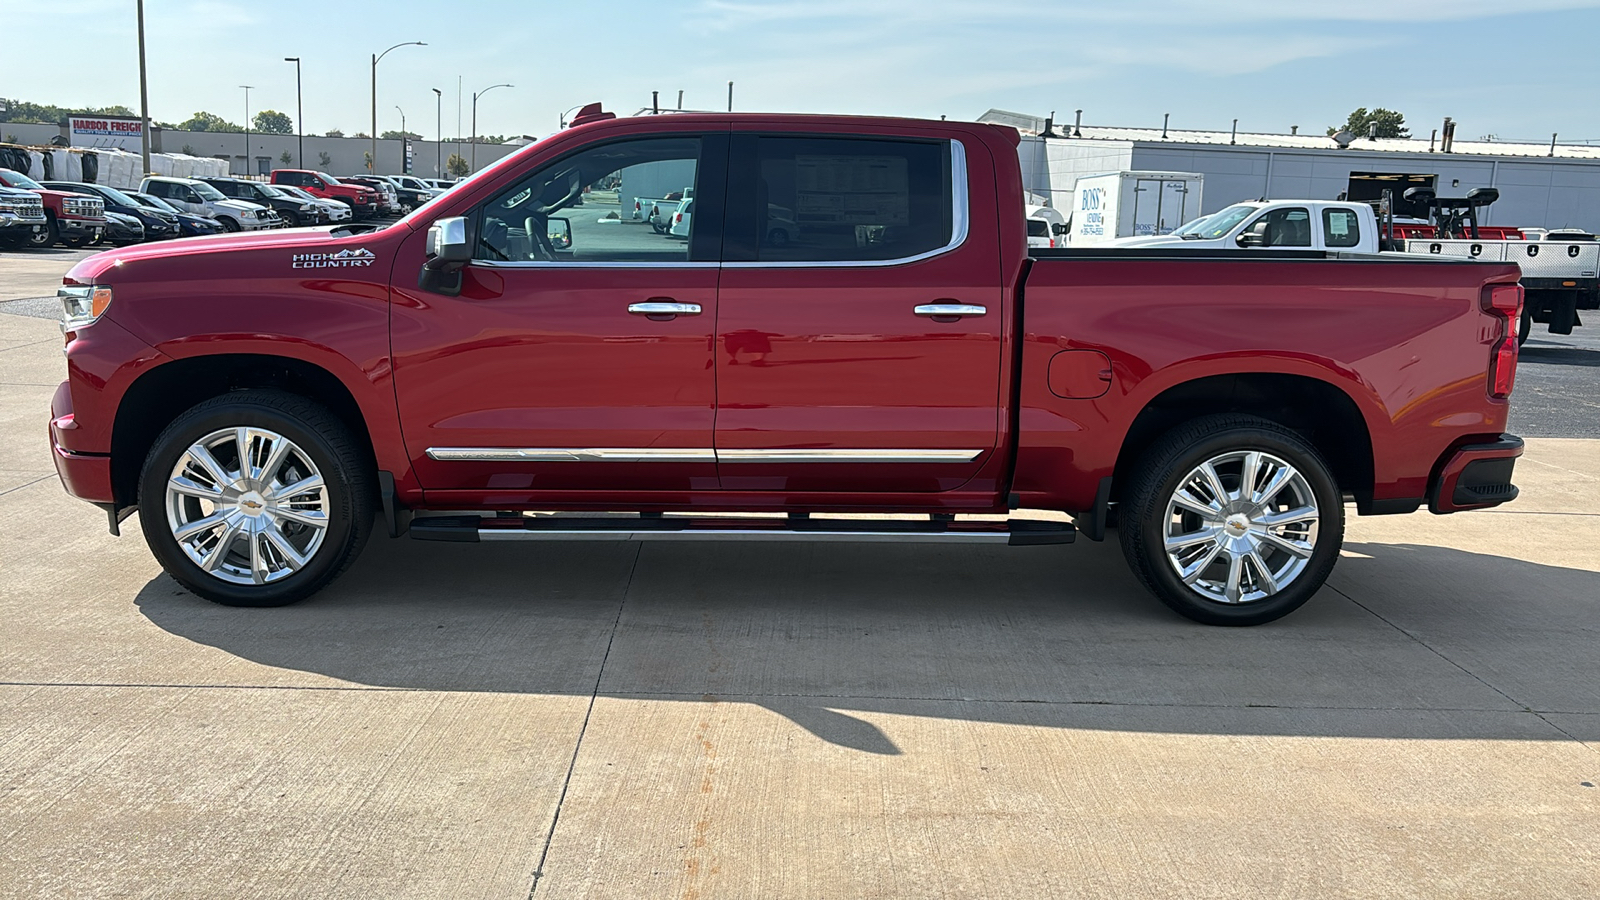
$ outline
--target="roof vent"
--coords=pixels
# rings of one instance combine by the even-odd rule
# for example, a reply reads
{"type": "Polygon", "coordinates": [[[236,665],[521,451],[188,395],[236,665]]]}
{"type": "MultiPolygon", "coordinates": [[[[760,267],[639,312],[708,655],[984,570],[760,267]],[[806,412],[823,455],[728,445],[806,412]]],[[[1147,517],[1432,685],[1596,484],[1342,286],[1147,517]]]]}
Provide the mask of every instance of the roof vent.
{"type": "Polygon", "coordinates": [[[1347,149],[1355,139],[1355,135],[1348,131],[1342,129],[1330,137],[1340,149],[1347,149]]]}

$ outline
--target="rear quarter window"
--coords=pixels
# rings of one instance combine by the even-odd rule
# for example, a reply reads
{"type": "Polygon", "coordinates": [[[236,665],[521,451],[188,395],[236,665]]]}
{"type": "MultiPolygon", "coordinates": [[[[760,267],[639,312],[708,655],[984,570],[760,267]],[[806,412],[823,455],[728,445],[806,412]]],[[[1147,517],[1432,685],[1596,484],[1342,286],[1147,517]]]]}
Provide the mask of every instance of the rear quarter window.
{"type": "Polygon", "coordinates": [[[1353,210],[1340,208],[1324,208],[1323,213],[1323,229],[1327,247],[1335,248],[1359,246],[1361,240],[1358,215],[1353,210]]]}

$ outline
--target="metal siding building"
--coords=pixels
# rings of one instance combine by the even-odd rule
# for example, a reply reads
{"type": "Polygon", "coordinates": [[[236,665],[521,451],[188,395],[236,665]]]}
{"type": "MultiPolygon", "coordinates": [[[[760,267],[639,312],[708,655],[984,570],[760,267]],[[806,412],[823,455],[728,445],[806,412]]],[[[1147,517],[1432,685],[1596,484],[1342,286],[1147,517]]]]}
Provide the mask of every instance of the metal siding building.
{"type": "Polygon", "coordinates": [[[1017,127],[1024,137],[1018,149],[1026,189],[1066,212],[1078,176],[1118,171],[1194,172],[1204,175],[1203,212],[1209,214],[1238,201],[1257,199],[1335,199],[1367,174],[1434,175],[1439,196],[1458,196],[1475,187],[1496,187],[1501,198],[1486,210],[1482,223],[1551,228],[1572,227],[1600,233],[1600,147],[1467,141],[1456,141],[1448,154],[1419,139],[1357,139],[1345,150],[1323,135],[1287,135],[1169,130],[1163,139],[1161,129],[1085,127],[1074,137],[1071,123],[1054,126],[1055,137],[1040,137],[1046,122],[1038,117],[992,110],[978,120],[1017,127]]]}

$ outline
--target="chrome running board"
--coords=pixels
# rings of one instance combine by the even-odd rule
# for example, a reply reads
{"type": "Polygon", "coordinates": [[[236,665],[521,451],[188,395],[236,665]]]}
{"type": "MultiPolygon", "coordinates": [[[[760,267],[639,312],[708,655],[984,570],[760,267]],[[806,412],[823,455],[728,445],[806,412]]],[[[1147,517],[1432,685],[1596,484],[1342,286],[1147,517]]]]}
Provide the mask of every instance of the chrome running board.
{"type": "Polygon", "coordinates": [[[687,516],[595,517],[545,515],[537,516],[446,516],[418,517],[411,522],[409,535],[418,540],[454,542],[548,541],[754,541],[980,543],[1020,546],[1067,544],[1073,542],[1076,532],[1071,523],[1022,519],[983,521],[836,519],[687,516]]]}

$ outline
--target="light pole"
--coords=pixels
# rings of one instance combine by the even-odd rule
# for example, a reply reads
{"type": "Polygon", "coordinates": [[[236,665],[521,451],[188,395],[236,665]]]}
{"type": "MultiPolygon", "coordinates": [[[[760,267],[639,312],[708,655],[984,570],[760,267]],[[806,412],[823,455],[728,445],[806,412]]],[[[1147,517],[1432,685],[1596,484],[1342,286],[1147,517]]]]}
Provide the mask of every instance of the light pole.
{"type": "Polygon", "coordinates": [[[150,173],[150,143],[152,139],[148,109],[144,30],[143,0],[138,0],[137,5],[141,112],[141,136],[143,173],[150,173]]]}
{"type": "Polygon", "coordinates": [[[406,163],[406,153],[409,143],[409,133],[407,129],[405,115],[402,109],[397,105],[394,106],[400,113],[402,120],[401,138],[402,142],[401,164],[402,174],[409,174],[408,167],[406,163]]]}
{"type": "Polygon", "coordinates": [[[287,62],[292,62],[296,65],[297,95],[297,132],[299,140],[297,166],[304,168],[304,152],[303,143],[304,132],[303,127],[303,96],[301,86],[301,60],[297,57],[283,59],[287,62]]]}
{"type": "Polygon", "coordinates": [[[566,110],[559,115],[560,128],[563,129],[567,128],[565,115],[576,109],[582,108],[585,104],[579,104],[566,110]]]}
{"type": "Polygon", "coordinates": [[[250,174],[250,145],[249,140],[250,132],[249,91],[255,86],[245,85],[239,85],[245,92],[245,120],[244,124],[245,144],[245,155],[244,174],[247,178],[250,174]]]}
{"type": "Polygon", "coordinates": [[[436,87],[431,90],[436,94],[436,178],[443,178],[442,163],[442,91],[436,87]]]}
{"type": "Polygon", "coordinates": [[[478,98],[491,90],[501,87],[515,87],[510,84],[496,84],[477,92],[472,95],[472,138],[471,165],[472,171],[476,173],[475,152],[477,140],[476,123],[476,111],[478,98]]]}
{"type": "Polygon", "coordinates": [[[371,124],[371,173],[376,174],[377,137],[376,100],[376,74],[378,62],[389,52],[399,47],[412,45],[421,46],[426,46],[425,42],[403,42],[390,47],[380,54],[373,54],[372,61],[371,83],[372,87],[371,124]]]}

